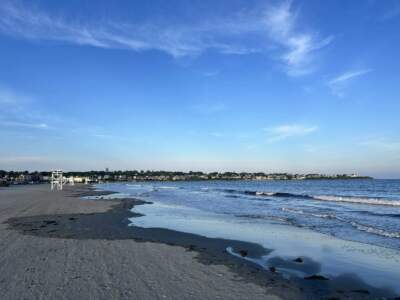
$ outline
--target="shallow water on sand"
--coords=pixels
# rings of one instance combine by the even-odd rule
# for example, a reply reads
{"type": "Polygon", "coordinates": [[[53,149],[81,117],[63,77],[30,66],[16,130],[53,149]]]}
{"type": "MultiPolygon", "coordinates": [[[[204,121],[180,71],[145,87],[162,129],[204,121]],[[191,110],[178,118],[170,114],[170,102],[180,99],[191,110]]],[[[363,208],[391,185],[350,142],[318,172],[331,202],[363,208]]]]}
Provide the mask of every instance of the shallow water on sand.
{"type": "Polygon", "coordinates": [[[137,206],[133,210],[146,216],[131,219],[134,225],[145,227],[160,227],[212,237],[226,238],[258,243],[273,251],[265,257],[255,258],[256,262],[266,267],[273,265],[289,276],[294,275],[302,277],[318,273],[328,277],[333,277],[345,274],[354,274],[369,284],[376,287],[391,287],[400,293],[400,287],[397,287],[400,276],[400,181],[390,180],[338,180],[336,181],[303,181],[267,182],[242,181],[184,182],[113,184],[100,185],[101,188],[131,195],[141,199],[154,202],[154,204],[137,206]],[[284,262],[291,261],[300,256],[307,262],[308,268],[300,268],[284,262]]]}

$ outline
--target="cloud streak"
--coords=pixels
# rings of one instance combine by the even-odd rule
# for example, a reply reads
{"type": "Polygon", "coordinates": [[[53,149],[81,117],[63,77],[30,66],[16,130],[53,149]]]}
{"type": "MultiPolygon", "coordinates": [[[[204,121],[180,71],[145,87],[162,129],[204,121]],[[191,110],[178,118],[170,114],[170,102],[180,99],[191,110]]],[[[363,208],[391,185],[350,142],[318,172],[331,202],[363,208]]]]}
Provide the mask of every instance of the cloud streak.
{"type": "Polygon", "coordinates": [[[176,58],[184,56],[197,55],[208,49],[215,49],[221,53],[242,54],[253,52],[249,48],[233,43],[224,43],[209,36],[216,24],[188,26],[176,26],[172,27],[167,24],[156,24],[150,23],[138,24],[120,23],[111,21],[99,23],[85,23],[74,20],[67,20],[63,18],[49,15],[42,11],[36,11],[7,2],[0,5],[0,30],[6,34],[29,39],[38,40],[61,41],[79,45],[85,45],[94,47],[116,49],[127,49],[136,51],[157,50],[164,52],[176,58]]]}
{"type": "Polygon", "coordinates": [[[333,79],[328,83],[331,85],[333,85],[345,82],[357,77],[364,75],[368,73],[372,72],[372,69],[364,69],[366,70],[362,70],[352,71],[344,73],[337,77],[333,79]]]}
{"type": "Polygon", "coordinates": [[[344,96],[344,90],[347,84],[354,79],[358,77],[360,77],[369,73],[373,71],[372,69],[360,69],[362,70],[348,71],[332,79],[328,82],[328,86],[329,86],[333,94],[338,96],[340,97],[344,96]]]}
{"type": "Polygon", "coordinates": [[[276,127],[270,128],[266,128],[265,130],[268,134],[269,135],[268,140],[270,142],[276,142],[289,138],[299,137],[303,137],[311,134],[318,130],[318,126],[308,126],[297,124],[284,124],[286,125],[281,125],[276,127]]]}
{"type": "Polygon", "coordinates": [[[13,121],[0,121],[0,126],[11,127],[20,127],[24,128],[41,129],[47,129],[49,128],[47,124],[45,123],[28,123],[13,121]]]}
{"type": "Polygon", "coordinates": [[[173,24],[159,21],[147,22],[139,24],[116,22],[112,20],[104,22],[90,22],[64,18],[48,14],[41,11],[6,1],[0,4],[0,31],[8,35],[33,40],[56,41],[109,49],[127,49],[140,52],[141,51],[156,50],[161,51],[175,58],[199,55],[208,50],[212,50],[221,54],[240,55],[255,53],[270,54],[272,48],[279,52],[277,58],[285,67],[286,74],[296,76],[310,73],[313,69],[313,62],[316,51],[326,46],[332,41],[332,37],[319,38],[312,32],[301,32],[297,29],[298,15],[293,10],[291,1],[284,1],[277,5],[268,4],[267,6],[244,12],[239,12],[228,17],[212,18],[205,17],[202,22],[186,24],[173,24]]]}

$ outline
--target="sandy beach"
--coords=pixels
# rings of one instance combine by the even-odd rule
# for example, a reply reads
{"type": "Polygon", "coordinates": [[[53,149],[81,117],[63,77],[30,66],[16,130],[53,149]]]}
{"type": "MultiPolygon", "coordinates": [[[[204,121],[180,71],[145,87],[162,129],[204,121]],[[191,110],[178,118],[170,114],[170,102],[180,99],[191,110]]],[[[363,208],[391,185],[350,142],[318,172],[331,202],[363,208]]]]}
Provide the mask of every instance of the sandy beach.
{"type": "MultiPolygon", "coordinates": [[[[47,185],[7,187],[0,190],[0,299],[7,299],[288,299],[301,298],[302,294],[299,289],[272,275],[262,282],[254,276],[256,270],[245,266],[241,266],[240,276],[222,263],[209,263],[196,259],[198,252],[188,250],[183,247],[151,242],[142,242],[120,236],[116,239],[110,236],[101,239],[102,231],[100,223],[97,233],[90,237],[91,228],[81,228],[81,234],[61,238],[57,236],[57,215],[64,221],[63,215],[73,215],[78,218],[88,214],[93,216],[109,211],[116,202],[93,200],[81,200],[75,196],[87,192],[80,187],[68,188],[61,192],[50,192],[47,185]],[[36,231],[29,225],[21,231],[10,228],[9,219],[31,220],[37,216],[45,216],[47,236],[38,236],[31,234],[36,231]],[[85,231],[89,236],[84,236],[85,231]]],[[[77,220],[70,219],[71,223],[77,220]]]]}
{"type": "Polygon", "coordinates": [[[214,239],[163,229],[146,229],[138,227],[128,227],[128,219],[134,215],[128,209],[135,205],[140,205],[141,201],[133,199],[105,200],[90,200],[79,198],[83,196],[105,194],[94,190],[89,186],[66,187],[64,191],[51,192],[48,185],[27,185],[0,189],[0,299],[318,299],[322,298],[349,299],[363,299],[374,298],[367,291],[357,290],[350,292],[334,290],[323,279],[310,280],[306,283],[286,280],[280,274],[266,270],[239,257],[235,257],[225,251],[227,246],[231,246],[245,256],[260,256],[267,250],[256,244],[230,240],[214,239]]]}

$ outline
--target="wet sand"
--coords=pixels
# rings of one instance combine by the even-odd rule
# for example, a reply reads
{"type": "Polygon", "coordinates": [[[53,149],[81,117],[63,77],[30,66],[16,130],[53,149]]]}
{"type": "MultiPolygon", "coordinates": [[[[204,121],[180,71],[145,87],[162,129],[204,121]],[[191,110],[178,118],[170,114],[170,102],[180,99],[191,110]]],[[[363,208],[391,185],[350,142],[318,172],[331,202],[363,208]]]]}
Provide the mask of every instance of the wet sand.
{"type": "Polygon", "coordinates": [[[273,270],[265,270],[242,257],[257,257],[270,251],[258,245],[244,242],[210,238],[164,229],[148,229],[137,227],[128,227],[128,218],[135,216],[128,209],[143,202],[133,199],[105,200],[84,200],[79,196],[101,194],[86,186],[67,187],[63,192],[51,192],[47,185],[0,188],[0,299],[181,299],[317,299],[324,298],[347,299],[362,299],[377,298],[366,289],[340,290],[329,282],[317,277],[298,281],[289,281],[273,270]],[[239,254],[236,258],[225,250],[230,247],[239,254]]]}

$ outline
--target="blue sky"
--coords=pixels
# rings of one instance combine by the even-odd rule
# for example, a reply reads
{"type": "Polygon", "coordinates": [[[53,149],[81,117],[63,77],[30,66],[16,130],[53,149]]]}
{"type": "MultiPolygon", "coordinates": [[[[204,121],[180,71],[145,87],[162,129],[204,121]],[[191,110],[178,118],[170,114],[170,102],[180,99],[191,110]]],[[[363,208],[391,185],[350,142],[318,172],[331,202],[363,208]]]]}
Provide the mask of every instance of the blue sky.
{"type": "Polygon", "coordinates": [[[385,178],[400,178],[400,58],[400,4],[397,0],[373,1],[204,1],[16,1],[2,0],[0,8],[0,169],[42,169],[60,168],[71,170],[102,169],[140,169],[346,173],[355,172],[385,178]]]}

